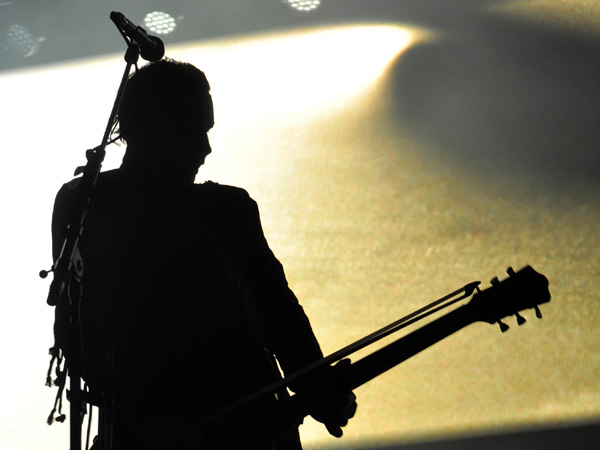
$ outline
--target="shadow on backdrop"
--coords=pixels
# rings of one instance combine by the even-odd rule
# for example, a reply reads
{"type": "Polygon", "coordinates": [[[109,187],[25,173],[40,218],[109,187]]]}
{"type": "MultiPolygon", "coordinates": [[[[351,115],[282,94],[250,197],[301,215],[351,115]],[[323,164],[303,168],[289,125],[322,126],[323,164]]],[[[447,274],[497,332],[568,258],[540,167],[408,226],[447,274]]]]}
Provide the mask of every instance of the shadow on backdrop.
{"type": "Polygon", "coordinates": [[[582,179],[598,183],[600,179],[598,108],[600,104],[600,39],[489,14],[475,14],[472,10],[469,14],[456,14],[440,28],[437,40],[410,49],[396,64],[392,71],[393,97],[397,119],[419,138],[455,160],[470,169],[492,173],[511,173],[532,174],[551,184],[575,182],[582,179]]]}

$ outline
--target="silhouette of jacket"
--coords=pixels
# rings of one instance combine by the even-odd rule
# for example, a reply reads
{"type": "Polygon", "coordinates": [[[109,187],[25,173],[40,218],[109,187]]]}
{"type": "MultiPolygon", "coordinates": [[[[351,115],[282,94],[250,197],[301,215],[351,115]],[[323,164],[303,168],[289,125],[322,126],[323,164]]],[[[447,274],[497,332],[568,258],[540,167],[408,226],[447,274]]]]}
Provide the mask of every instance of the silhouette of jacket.
{"type": "MultiPolygon", "coordinates": [[[[257,205],[243,189],[211,183],[166,189],[123,169],[100,173],[92,210],[79,245],[84,263],[81,314],[84,356],[84,378],[94,391],[101,391],[111,379],[106,366],[106,352],[111,346],[116,354],[114,376],[117,423],[124,434],[152,411],[196,419],[215,411],[257,390],[273,377],[273,368],[264,353],[274,354],[285,373],[290,373],[323,356],[306,316],[288,285],[282,267],[269,248],[262,230],[257,205]]],[[[53,252],[55,261],[63,243],[58,231],[65,224],[78,180],[64,185],[57,195],[53,217],[53,252]]],[[[67,353],[68,314],[64,302],[56,308],[55,335],[57,344],[67,353]]],[[[126,439],[116,431],[114,450],[119,450],[119,439],[126,439]]]]}

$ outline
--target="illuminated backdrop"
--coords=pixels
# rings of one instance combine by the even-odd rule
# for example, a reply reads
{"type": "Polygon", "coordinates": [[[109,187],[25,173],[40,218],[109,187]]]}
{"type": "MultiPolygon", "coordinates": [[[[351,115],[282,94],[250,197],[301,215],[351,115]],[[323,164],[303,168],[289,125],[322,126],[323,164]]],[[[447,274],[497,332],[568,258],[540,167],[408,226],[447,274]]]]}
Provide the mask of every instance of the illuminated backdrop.
{"type": "MultiPolygon", "coordinates": [[[[197,178],[245,187],[259,203],[266,237],[285,267],[289,282],[304,306],[327,354],[471,281],[487,281],[510,265],[516,268],[529,264],[548,276],[553,297],[540,322],[527,313],[528,324],[501,334],[497,327],[476,323],[357,390],[360,411],[338,443],[309,418],[301,429],[306,448],[333,445],[369,445],[545,425],[555,426],[597,419],[600,413],[599,288],[599,172],[597,111],[600,68],[597,7],[591,2],[541,1],[456,3],[456,10],[432,1],[419,8],[408,0],[405,20],[343,21],[303,26],[181,43],[167,44],[167,55],[192,62],[207,72],[215,102],[216,127],[210,133],[213,151],[197,178]]],[[[3,165],[0,169],[3,214],[2,241],[3,306],[0,333],[5,362],[1,373],[0,448],[68,448],[68,425],[45,426],[55,392],[43,386],[51,337],[52,310],[45,304],[48,282],[37,279],[38,270],[51,266],[49,225],[54,193],[84,161],[84,150],[99,144],[124,64],[120,52],[101,56],[0,72],[3,165]]],[[[104,168],[118,167],[124,148],[111,146],[104,168]]],[[[109,28],[108,13],[96,19],[109,28]]]]}

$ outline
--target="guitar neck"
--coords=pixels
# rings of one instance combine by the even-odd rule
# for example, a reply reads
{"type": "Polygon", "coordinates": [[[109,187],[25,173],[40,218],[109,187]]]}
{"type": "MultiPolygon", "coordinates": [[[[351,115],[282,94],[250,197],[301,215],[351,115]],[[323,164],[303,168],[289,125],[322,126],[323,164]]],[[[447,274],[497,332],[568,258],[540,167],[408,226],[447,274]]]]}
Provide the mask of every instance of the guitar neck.
{"type": "Polygon", "coordinates": [[[344,380],[341,382],[348,388],[353,390],[415,355],[459,330],[474,322],[467,304],[447,314],[365,357],[351,364],[343,375],[344,380]]]}

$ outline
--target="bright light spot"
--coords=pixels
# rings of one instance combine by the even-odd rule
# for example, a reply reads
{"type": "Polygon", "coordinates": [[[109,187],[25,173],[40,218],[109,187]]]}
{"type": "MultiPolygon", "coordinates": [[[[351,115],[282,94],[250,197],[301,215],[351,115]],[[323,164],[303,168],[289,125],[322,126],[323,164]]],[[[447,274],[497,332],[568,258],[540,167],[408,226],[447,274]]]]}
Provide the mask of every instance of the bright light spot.
{"type": "Polygon", "coordinates": [[[160,34],[167,34],[171,33],[176,29],[177,23],[175,19],[170,14],[163,12],[159,11],[155,11],[146,15],[144,19],[144,23],[147,29],[155,33],[160,34]]]}
{"type": "Polygon", "coordinates": [[[247,111],[240,105],[251,105],[252,116],[267,120],[287,121],[293,123],[310,117],[314,119],[342,109],[367,92],[383,76],[388,65],[400,54],[410,46],[428,37],[427,33],[420,29],[378,24],[374,25],[350,25],[262,35],[247,40],[231,39],[216,45],[180,47],[177,51],[171,52],[170,56],[189,61],[204,69],[211,83],[215,103],[217,123],[222,123],[220,117],[225,117],[228,123],[247,123],[247,111]]]}
{"type": "Polygon", "coordinates": [[[320,0],[281,0],[285,3],[290,5],[294,9],[298,11],[304,12],[308,12],[313,11],[319,7],[321,3],[320,0]]]}
{"type": "Polygon", "coordinates": [[[34,36],[26,26],[16,24],[16,25],[10,26],[6,32],[6,41],[5,45],[6,49],[13,53],[17,54],[24,57],[29,57],[35,54],[39,51],[41,42],[43,42],[44,38],[34,36]]]}

